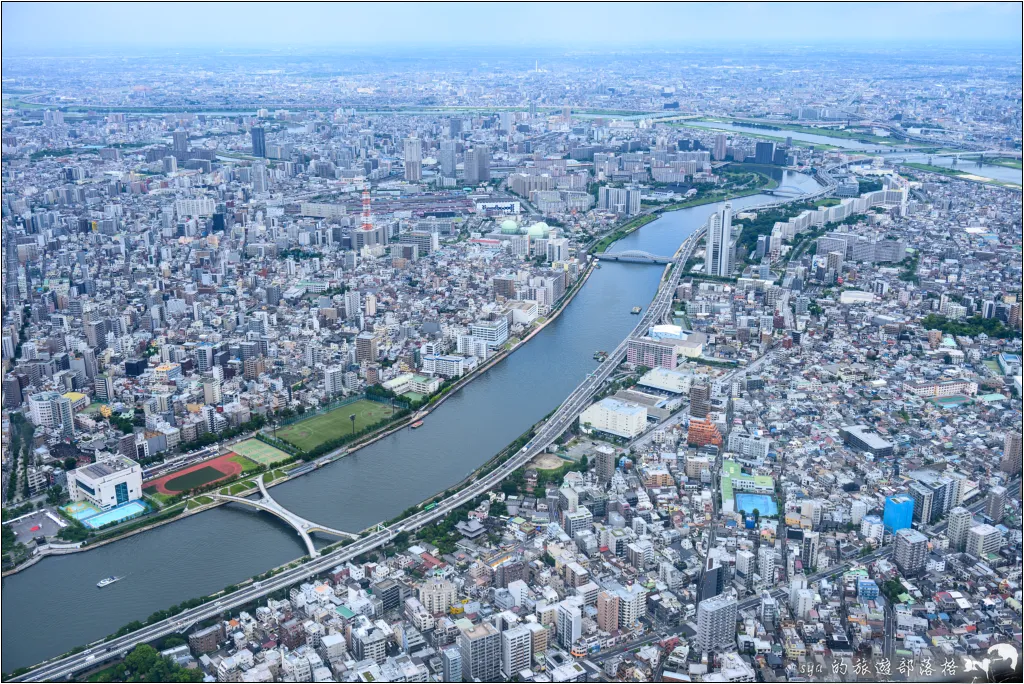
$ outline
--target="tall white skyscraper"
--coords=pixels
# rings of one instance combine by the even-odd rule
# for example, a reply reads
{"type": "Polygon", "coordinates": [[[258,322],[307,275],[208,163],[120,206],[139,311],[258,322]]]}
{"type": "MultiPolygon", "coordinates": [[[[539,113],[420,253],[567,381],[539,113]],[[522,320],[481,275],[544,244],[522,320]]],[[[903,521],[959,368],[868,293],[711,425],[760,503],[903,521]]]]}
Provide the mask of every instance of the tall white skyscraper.
{"type": "Polygon", "coordinates": [[[456,178],[457,154],[457,142],[454,140],[442,140],[440,144],[440,149],[439,162],[441,175],[446,178],[456,178]]]}
{"type": "Polygon", "coordinates": [[[502,634],[501,672],[509,680],[523,670],[529,669],[532,655],[532,631],[524,625],[520,625],[511,629],[505,630],[502,634]]]}
{"type": "Polygon", "coordinates": [[[422,146],[419,138],[414,136],[404,140],[404,155],[405,173],[404,178],[408,181],[419,181],[422,177],[422,146]]]}
{"type": "Polygon", "coordinates": [[[963,507],[959,506],[950,511],[947,520],[947,535],[951,547],[959,551],[963,550],[966,542],[968,530],[974,525],[973,515],[970,511],[963,507]]]}
{"type": "Polygon", "coordinates": [[[732,215],[731,203],[726,203],[722,210],[711,215],[707,221],[706,256],[707,272],[711,275],[723,277],[731,277],[734,265],[735,245],[733,240],[731,223],[732,215]]]}
{"type": "Polygon", "coordinates": [[[697,622],[697,644],[702,652],[706,652],[726,647],[735,641],[737,610],[737,603],[736,598],[723,594],[700,602],[698,609],[697,622]]]}
{"type": "Polygon", "coordinates": [[[579,604],[571,599],[567,599],[558,604],[557,613],[557,634],[558,642],[565,650],[571,650],[572,646],[580,637],[582,629],[582,612],[579,604]]]}
{"type": "Polygon", "coordinates": [[[325,391],[328,396],[332,396],[343,391],[344,387],[344,368],[341,366],[332,366],[324,370],[324,383],[325,391]]]}
{"type": "Polygon", "coordinates": [[[713,153],[715,161],[719,161],[724,160],[726,156],[727,146],[727,136],[724,134],[719,134],[715,137],[713,153]]]}
{"type": "Polygon", "coordinates": [[[770,585],[774,584],[775,578],[776,556],[775,549],[768,545],[762,545],[758,551],[758,572],[762,578],[762,580],[770,585]]]}

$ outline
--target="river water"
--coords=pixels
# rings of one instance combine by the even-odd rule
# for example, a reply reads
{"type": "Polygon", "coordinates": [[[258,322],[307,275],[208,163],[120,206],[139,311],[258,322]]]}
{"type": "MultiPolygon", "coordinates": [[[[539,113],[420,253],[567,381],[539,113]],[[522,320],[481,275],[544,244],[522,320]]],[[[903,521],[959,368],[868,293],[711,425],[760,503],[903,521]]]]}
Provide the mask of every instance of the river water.
{"type": "MultiPolygon", "coordinates": [[[[613,349],[637,322],[629,309],[648,305],[657,290],[664,267],[605,261],[558,318],[520,349],[459,391],[426,418],[422,429],[404,429],[324,468],[271,489],[275,499],[301,516],[337,528],[356,531],[392,517],[409,507],[457,483],[554,408],[597,366],[593,352],[613,349]]],[[[120,626],[192,597],[208,594],[306,554],[304,545],[290,527],[268,515],[229,504],[87,552],[48,558],[2,581],[2,671],[33,664],[116,631],[120,626]],[[95,585],[99,579],[113,574],[126,577],[100,590],[95,585]]],[[[668,213],[615,244],[614,250],[637,249],[669,256],[722,202],[668,213]]],[[[775,173],[781,185],[795,185],[812,192],[818,184],[807,176],[781,170],[775,173]]],[[[767,195],[757,195],[732,201],[736,210],[772,200],[767,195]]]]}
{"type": "Polygon", "coordinates": [[[735,125],[730,123],[706,121],[694,121],[692,122],[680,122],[685,127],[691,127],[710,128],[727,132],[747,133],[754,136],[758,135],[784,139],[790,137],[794,140],[816,144],[825,145],[864,152],[886,152],[891,151],[893,146],[899,146],[899,141],[894,140],[892,144],[866,143],[853,139],[842,138],[797,131],[768,129],[749,126],[735,125]]]}

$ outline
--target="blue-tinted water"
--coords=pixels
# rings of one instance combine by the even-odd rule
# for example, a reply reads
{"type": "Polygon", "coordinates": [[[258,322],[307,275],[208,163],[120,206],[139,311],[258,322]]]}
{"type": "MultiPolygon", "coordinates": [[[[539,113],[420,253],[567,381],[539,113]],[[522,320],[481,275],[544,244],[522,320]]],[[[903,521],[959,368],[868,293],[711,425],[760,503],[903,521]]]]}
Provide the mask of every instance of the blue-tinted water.
{"type": "Polygon", "coordinates": [[[762,517],[775,517],[778,513],[778,508],[773,498],[767,495],[746,493],[735,493],[736,511],[744,511],[748,514],[751,514],[756,508],[762,517]]]}

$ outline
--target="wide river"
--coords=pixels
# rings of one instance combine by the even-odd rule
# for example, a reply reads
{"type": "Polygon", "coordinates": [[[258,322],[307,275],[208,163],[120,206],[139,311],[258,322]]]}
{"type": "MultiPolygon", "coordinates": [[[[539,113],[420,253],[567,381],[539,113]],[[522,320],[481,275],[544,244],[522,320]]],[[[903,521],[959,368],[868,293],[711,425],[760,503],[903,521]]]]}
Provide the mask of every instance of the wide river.
{"type": "MultiPolygon", "coordinates": [[[[470,383],[427,417],[424,426],[416,431],[402,430],[328,466],[270,490],[275,499],[303,517],[337,528],[357,531],[394,516],[414,504],[457,483],[554,408],[597,366],[593,352],[613,349],[637,323],[629,309],[652,301],[664,267],[605,261],[561,315],[515,353],[470,383]]],[[[48,558],[2,581],[2,670],[10,672],[110,634],[125,624],[192,597],[203,596],[306,554],[304,546],[292,529],[271,516],[229,504],[87,552],[48,558]],[[101,590],[96,581],[113,573],[126,578],[101,590]]],[[[617,243],[612,250],[639,249],[668,256],[721,205],[711,204],[668,213],[617,243]]],[[[818,187],[813,179],[797,173],[778,171],[780,185],[796,185],[810,192],[818,187]]],[[[732,201],[737,210],[773,199],[758,195],[732,201]]]]}

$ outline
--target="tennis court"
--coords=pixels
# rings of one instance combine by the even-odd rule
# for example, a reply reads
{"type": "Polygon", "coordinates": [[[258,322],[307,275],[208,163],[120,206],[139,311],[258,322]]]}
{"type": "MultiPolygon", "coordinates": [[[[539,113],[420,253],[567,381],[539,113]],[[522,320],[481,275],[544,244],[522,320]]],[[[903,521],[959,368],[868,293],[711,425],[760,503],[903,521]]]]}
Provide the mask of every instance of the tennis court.
{"type": "Polygon", "coordinates": [[[364,399],[360,399],[327,412],[278,429],[275,435],[280,439],[284,440],[307,452],[324,443],[345,435],[360,431],[392,416],[392,408],[388,405],[364,399]],[[350,416],[355,415],[354,427],[350,416]]]}
{"type": "Polygon", "coordinates": [[[62,510],[71,517],[80,522],[84,520],[100,513],[100,509],[86,501],[78,501],[67,504],[62,510]]]}
{"type": "Polygon", "coordinates": [[[254,438],[237,443],[230,448],[233,452],[262,465],[272,465],[281,461],[289,459],[290,455],[285,452],[258,439],[254,438]]]}

